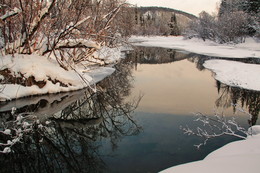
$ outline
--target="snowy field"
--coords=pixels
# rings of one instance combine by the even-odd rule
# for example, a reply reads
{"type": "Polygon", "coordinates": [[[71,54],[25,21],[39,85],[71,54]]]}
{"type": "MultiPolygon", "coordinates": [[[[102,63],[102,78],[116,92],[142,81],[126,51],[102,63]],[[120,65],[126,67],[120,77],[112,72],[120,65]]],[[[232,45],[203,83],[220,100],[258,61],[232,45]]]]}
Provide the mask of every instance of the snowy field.
{"type": "Polygon", "coordinates": [[[246,140],[238,141],[230,143],[215,151],[209,154],[204,160],[200,161],[193,162],[177,166],[167,169],[159,173],[218,173],[248,173],[246,172],[255,173],[259,173],[260,167],[259,163],[260,159],[260,126],[255,126],[251,129],[253,129],[253,135],[248,137],[246,140]]]}
{"type": "MultiPolygon", "coordinates": [[[[229,44],[225,44],[221,45],[210,41],[204,41],[197,39],[186,40],[181,37],[157,37],[159,36],[151,37],[138,37],[134,36],[130,40],[133,44],[137,46],[142,46],[159,47],[177,49],[204,55],[217,57],[236,58],[260,58],[260,42],[251,38],[246,39],[245,43],[235,45],[229,44]]],[[[205,62],[204,66],[209,69],[215,73],[215,78],[220,81],[230,86],[233,86],[251,90],[260,91],[260,65],[248,64],[233,61],[215,60],[210,60],[205,62]]]]}

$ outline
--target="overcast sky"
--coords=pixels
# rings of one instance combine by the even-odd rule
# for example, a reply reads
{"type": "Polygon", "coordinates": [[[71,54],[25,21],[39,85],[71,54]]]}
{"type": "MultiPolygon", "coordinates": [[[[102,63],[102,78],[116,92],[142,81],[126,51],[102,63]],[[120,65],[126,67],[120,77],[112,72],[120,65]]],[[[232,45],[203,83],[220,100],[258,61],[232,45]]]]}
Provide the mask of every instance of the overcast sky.
{"type": "Polygon", "coordinates": [[[216,7],[218,3],[219,5],[220,0],[127,0],[128,2],[132,4],[136,4],[139,6],[158,6],[172,8],[190,13],[196,15],[197,15],[203,10],[208,12],[211,13],[216,11],[216,7]]]}

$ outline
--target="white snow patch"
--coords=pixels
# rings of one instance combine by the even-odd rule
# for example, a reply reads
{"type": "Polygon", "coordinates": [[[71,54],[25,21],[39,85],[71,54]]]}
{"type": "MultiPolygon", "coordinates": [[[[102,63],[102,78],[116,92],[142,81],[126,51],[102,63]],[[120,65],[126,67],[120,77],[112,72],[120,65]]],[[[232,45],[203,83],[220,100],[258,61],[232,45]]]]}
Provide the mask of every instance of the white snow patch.
{"type": "Polygon", "coordinates": [[[193,162],[177,166],[161,171],[161,173],[192,173],[190,172],[199,173],[209,173],[207,172],[214,173],[226,172],[233,173],[243,173],[247,172],[254,173],[258,173],[260,169],[259,161],[260,159],[260,133],[259,135],[260,130],[260,126],[253,127],[258,133],[257,135],[249,136],[246,140],[238,141],[230,143],[215,151],[209,154],[204,160],[200,161],[193,162]]]}
{"type": "Polygon", "coordinates": [[[260,65],[254,64],[248,64],[240,62],[224,60],[208,60],[202,65],[207,68],[213,71],[216,74],[214,78],[230,86],[233,86],[251,90],[260,91],[260,77],[259,79],[260,73],[260,65]]]}
{"type": "Polygon", "coordinates": [[[7,135],[11,135],[11,130],[9,129],[5,129],[3,133],[7,135]]]}
{"type": "Polygon", "coordinates": [[[11,148],[9,147],[5,147],[3,151],[1,152],[4,153],[10,153],[11,152],[11,148]]]}
{"type": "MultiPolygon", "coordinates": [[[[67,71],[60,67],[55,59],[36,55],[26,55],[16,54],[13,56],[9,55],[5,56],[1,56],[0,66],[2,70],[6,68],[10,69],[13,76],[19,77],[23,76],[27,78],[33,75],[36,82],[43,81],[47,84],[43,88],[39,88],[39,87],[35,85],[29,86],[24,86],[16,84],[0,84],[1,91],[0,94],[0,101],[4,101],[34,95],[41,95],[51,93],[57,93],[62,92],[73,91],[81,89],[93,85],[102,80],[107,76],[112,74],[115,70],[111,67],[96,67],[91,69],[90,70],[87,61],[84,65],[84,62],[80,65],[75,66],[75,70],[71,70],[67,71]],[[51,81],[60,81],[60,82],[54,83],[51,81]],[[67,85],[65,86],[61,85],[61,83],[67,85]]],[[[110,63],[115,62],[120,59],[121,55],[120,49],[101,48],[95,55],[97,59],[103,58],[105,62],[110,63]]],[[[1,79],[4,78],[0,75],[1,79]]]]}
{"type": "Polygon", "coordinates": [[[186,51],[204,55],[211,56],[219,57],[240,58],[255,57],[260,58],[260,43],[259,43],[255,40],[251,38],[246,39],[246,42],[244,43],[233,45],[235,44],[218,44],[212,41],[206,40],[205,42],[200,39],[192,38],[194,39],[185,39],[181,36],[175,37],[171,36],[167,37],[158,36],[148,37],[138,36],[134,36],[130,38],[130,42],[137,46],[144,46],[157,47],[177,49],[184,50],[186,51]]]}
{"type": "Polygon", "coordinates": [[[255,125],[257,126],[254,126],[250,128],[249,128],[248,132],[249,130],[249,135],[251,132],[252,135],[256,135],[260,134],[260,125],[255,125]]]}
{"type": "Polygon", "coordinates": [[[81,39],[66,39],[68,40],[63,40],[58,43],[57,46],[58,47],[72,47],[78,45],[78,46],[80,45],[81,46],[93,48],[100,49],[100,46],[95,42],[91,40],[81,39]]]}
{"type": "Polygon", "coordinates": [[[116,62],[121,58],[122,58],[122,55],[121,50],[123,49],[122,47],[116,48],[111,48],[104,46],[103,48],[98,51],[94,53],[94,56],[104,60],[107,64],[110,64],[116,62]]]}
{"type": "Polygon", "coordinates": [[[114,68],[108,67],[99,67],[101,68],[92,69],[92,70],[88,72],[88,76],[89,74],[93,79],[95,83],[99,83],[97,82],[101,81],[107,76],[111,75],[115,70],[114,68]]]}

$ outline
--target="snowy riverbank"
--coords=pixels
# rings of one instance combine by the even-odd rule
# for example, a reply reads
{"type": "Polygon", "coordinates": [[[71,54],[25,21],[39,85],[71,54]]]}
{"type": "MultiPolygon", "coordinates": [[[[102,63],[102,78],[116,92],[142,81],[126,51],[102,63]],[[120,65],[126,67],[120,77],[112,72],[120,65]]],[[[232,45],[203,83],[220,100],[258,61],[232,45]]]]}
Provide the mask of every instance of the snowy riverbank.
{"type": "Polygon", "coordinates": [[[120,49],[114,49],[104,48],[95,54],[100,59],[103,61],[98,62],[98,59],[94,59],[90,62],[83,62],[74,66],[72,69],[68,70],[61,68],[55,59],[36,55],[25,55],[17,54],[13,55],[1,56],[0,67],[1,73],[0,78],[3,82],[0,86],[0,101],[5,101],[19,98],[34,95],[41,95],[46,94],[73,91],[81,89],[87,87],[92,87],[92,85],[100,81],[113,73],[116,70],[110,66],[100,66],[101,63],[109,64],[113,64],[121,58],[121,53],[120,49]],[[5,78],[9,78],[9,82],[11,81],[12,83],[5,83],[5,78]]]}
{"type": "MultiPolygon", "coordinates": [[[[253,173],[259,172],[260,168],[258,162],[260,159],[260,126],[253,126],[253,136],[248,136],[247,139],[230,143],[208,155],[204,160],[189,163],[173,167],[160,172],[163,173],[188,173],[192,172],[197,173],[204,173],[209,172],[213,173],[226,172],[244,173],[249,171],[253,173]]],[[[134,45],[139,46],[159,47],[176,49],[199,54],[216,57],[235,58],[260,58],[260,43],[252,38],[248,38],[245,43],[241,44],[233,45],[228,44],[222,45],[209,41],[204,42],[204,41],[198,39],[184,40],[183,37],[132,37],[131,41],[134,45]]],[[[218,80],[228,85],[253,90],[260,91],[260,65],[243,63],[230,60],[209,60],[204,63],[204,67],[214,72],[214,77],[218,80]]]]}
{"type": "Polygon", "coordinates": [[[230,86],[238,87],[251,90],[260,91],[260,78],[259,80],[260,72],[260,65],[252,64],[248,64],[240,62],[223,60],[209,60],[204,63],[204,67],[211,70],[215,73],[215,79],[216,79],[230,86]]]}
{"type": "Polygon", "coordinates": [[[215,151],[209,154],[204,160],[200,161],[193,162],[177,166],[167,169],[161,172],[162,173],[206,173],[210,172],[211,173],[218,173],[222,172],[235,173],[243,173],[247,172],[254,173],[258,173],[260,169],[259,161],[260,159],[260,126],[253,126],[253,136],[250,136],[245,140],[238,141],[230,143],[215,151]]]}
{"type": "Polygon", "coordinates": [[[241,58],[247,58],[249,57],[260,58],[260,42],[252,38],[248,38],[245,43],[237,44],[236,45],[230,44],[218,44],[214,42],[210,41],[204,41],[200,39],[185,39],[181,36],[177,37],[165,37],[157,36],[149,37],[137,36],[133,36],[130,40],[134,45],[139,46],[158,47],[176,49],[183,50],[189,52],[205,55],[210,56],[218,57],[241,58]]]}
{"type": "MultiPolygon", "coordinates": [[[[138,37],[134,36],[130,40],[133,44],[137,46],[142,46],[159,47],[177,49],[185,51],[204,55],[217,57],[236,58],[260,58],[260,42],[252,38],[248,38],[245,43],[235,45],[227,44],[220,45],[211,41],[204,41],[197,39],[186,40],[181,37],[157,37],[159,36],[151,37],[138,37]]],[[[251,90],[260,91],[260,78],[257,76],[260,76],[260,65],[252,64],[247,64],[240,62],[231,61],[223,60],[210,60],[205,62],[204,66],[214,72],[214,77],[221,82],[230,86],[238,87],[251,90]]]]}

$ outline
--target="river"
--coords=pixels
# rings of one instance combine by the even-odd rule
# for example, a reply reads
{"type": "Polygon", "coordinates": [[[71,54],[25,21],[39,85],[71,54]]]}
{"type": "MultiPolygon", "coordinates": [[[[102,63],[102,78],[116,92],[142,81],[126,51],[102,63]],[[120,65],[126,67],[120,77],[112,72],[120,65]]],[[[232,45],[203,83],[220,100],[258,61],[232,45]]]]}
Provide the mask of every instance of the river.
{"type": "MultiPolygon", "coordinates": [[[[203,159],[207,154],[228,143],[239,139],[231,136],[224,136],[210,140],[203,146],[198,149],[194,145],[204,141],[199,137],[185,135],[181,127],[189,126],[194,129],[199,126],[203,127],[199,122],[195,122],[195,113],[199,112],[208,115],[214,115],[215,112],[228,118],[235,117],[237,122],[243,127],[248,128],[250,124],[259,124],[258,118],[260,105],[260,92],[253,91],[227,86],[214,79],[214,74],[202,66],[205,60],[215,58],[170,49],[138,47],[131,51],[126,51],[126,58],[116,66],[116,72],[111,76],[98,84],[96,93],[89,89],[81,90],[76,92],[25,98],[6,103],[0,103],[0,110],[1,122],[10,126],[10,122],[14,121],[17,114],[21,114],[25,117],[32,116],[24,121],[32,122],[33,128],[29,131],[24,133],[22,142],[12,147],[13,151],[10,155],[0,155],[1,172],[76,172],[147,173],[159,171],[175,165],[203,159]],[[234,109],[234,104],[238,104],[246,111],[253,115],[250,117],[234,109]],[[16,114],[12,113],[12,107],[16,107],[16,114]]],[[[239,61],[250,63],[260,63],[253,59],[240,59],[239,61]]],[[[1,141],[8,140],[1,135],[1,141]]],[[[20,125],[14,124],[15,128],[19,129],[20,125]]]]}

